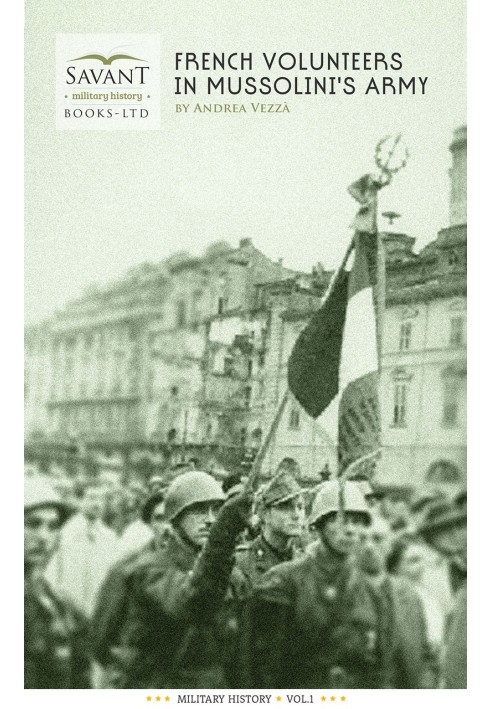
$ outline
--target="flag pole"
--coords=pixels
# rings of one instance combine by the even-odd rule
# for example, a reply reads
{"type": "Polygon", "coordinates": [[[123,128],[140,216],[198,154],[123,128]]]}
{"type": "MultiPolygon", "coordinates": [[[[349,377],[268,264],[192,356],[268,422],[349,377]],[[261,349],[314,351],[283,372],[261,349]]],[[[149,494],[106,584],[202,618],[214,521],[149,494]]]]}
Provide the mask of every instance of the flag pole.
{"type": "MultiPolygon", "coordinates": [[[[377,245],[377,287],[378,289],[379,267],[379,248],[380,244],[379,240],[378,221],[378,192],[382,185],[380,181],[374,180],[369,174],[348,188],[351,195],[360,202],[362,206],[357,215],[355,222],[354,234],[352,243],[354,244],[357,236],[365,231],[371,234],[376,241],[377,245]],[[363,192],[359,193],[359,187],[365,182],[363,192]],[[364,216],[359,221],[360,215],[364,216]],[[362,223],[366,220],[366,224],[362,223]]],[[[345,518],[346,514],[345,503],[345,487],[348,476],[347,471],[338,470],[338,510],[337,521],[340,536],[344,534],[345,518]]],[[[381,340],[377,326],[376,335],[377,339],[378,369],[380,369],[380,364],[381,340]]],[[[379,305],[376,304],[375,311],[379,305]]],[[[375,297],[377,302],[377,293],[375,297]]]]}
{"type": "Polygon", "coordinates": [[[259,475],[261,465],[273,437],[276,432],[289,397],[289,389],[287,387],[275,413],[273,420],[253,462],[247,481],[246,486],[247,490],[255,490],[257,479],[259,475]]]}

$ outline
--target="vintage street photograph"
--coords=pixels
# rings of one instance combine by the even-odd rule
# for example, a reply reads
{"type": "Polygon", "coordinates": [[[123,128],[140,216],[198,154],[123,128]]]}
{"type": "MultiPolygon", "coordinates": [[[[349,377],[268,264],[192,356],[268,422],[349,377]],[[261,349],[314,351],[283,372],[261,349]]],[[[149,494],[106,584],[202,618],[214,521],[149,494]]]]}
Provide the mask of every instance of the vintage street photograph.
{"type": "Polygon", "coordinates": [[[54,0],[26,4],[26,68],[24,456],[24,689],[139,689],[145,701],[204,702],[210,691],[233,702],[286,701],[286,690],[311,690],[312,702],[349,701],[352,689],[467,689],[467,150],[465,2],[418,1],[419,12],[404,2],[287,3],[209,4],[126,0],[67,4],[54,0]]]}

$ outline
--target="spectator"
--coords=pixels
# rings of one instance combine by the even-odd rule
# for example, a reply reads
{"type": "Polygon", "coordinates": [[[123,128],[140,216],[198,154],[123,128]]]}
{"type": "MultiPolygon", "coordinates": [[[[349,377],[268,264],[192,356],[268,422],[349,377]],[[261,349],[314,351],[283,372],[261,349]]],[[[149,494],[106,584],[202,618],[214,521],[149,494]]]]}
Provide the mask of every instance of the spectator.
{"type": "Polygon", "coordinates": [[[104,490],[96,481],[86,485],[80,505],[80,511],[69,520],[62,530],[59,550],[50,562],[46,574],[53,587],[66,595],[87,618],[91,618],[97,592],[109,568],[115,559],[117,535],[103,523],[102,518],[105,503],[104,490]]]}

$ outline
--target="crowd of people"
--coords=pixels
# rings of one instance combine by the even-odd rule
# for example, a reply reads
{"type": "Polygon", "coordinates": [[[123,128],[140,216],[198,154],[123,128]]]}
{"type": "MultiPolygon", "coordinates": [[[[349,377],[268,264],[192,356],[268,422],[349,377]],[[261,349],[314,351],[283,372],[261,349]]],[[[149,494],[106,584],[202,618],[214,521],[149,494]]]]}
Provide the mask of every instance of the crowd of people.
{"type": "Polygon", "coordinates": [[[25,479],[25,688],[173,688],[204,689],[235,688],[460,688],[466,686],[466,491],[454,497],[432,488],[408,500],[395,499],[364,480],[327,480],[309,491],[300,488],[298,471],[286,460],[269,480],[255,491],[246,476],[231,475],[221,483],[211,474],[197,469],[182,469],[166,484],[164,477],[154,476],[144,485],[135,482],[122,485],[118,473],[103,471],[81,480],[27,469],[25,479]]]}

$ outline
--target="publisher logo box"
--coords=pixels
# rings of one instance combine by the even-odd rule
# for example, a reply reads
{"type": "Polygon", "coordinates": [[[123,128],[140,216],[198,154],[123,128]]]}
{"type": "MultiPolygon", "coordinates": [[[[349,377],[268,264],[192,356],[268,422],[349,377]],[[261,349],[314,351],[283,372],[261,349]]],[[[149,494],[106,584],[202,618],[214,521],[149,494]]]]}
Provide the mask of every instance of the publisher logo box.
{"type": "Polygon", "coordinates": [[[156,34],[56,34],[56,128],[63,130],[160,130],[160,36],[156,34]]]}

